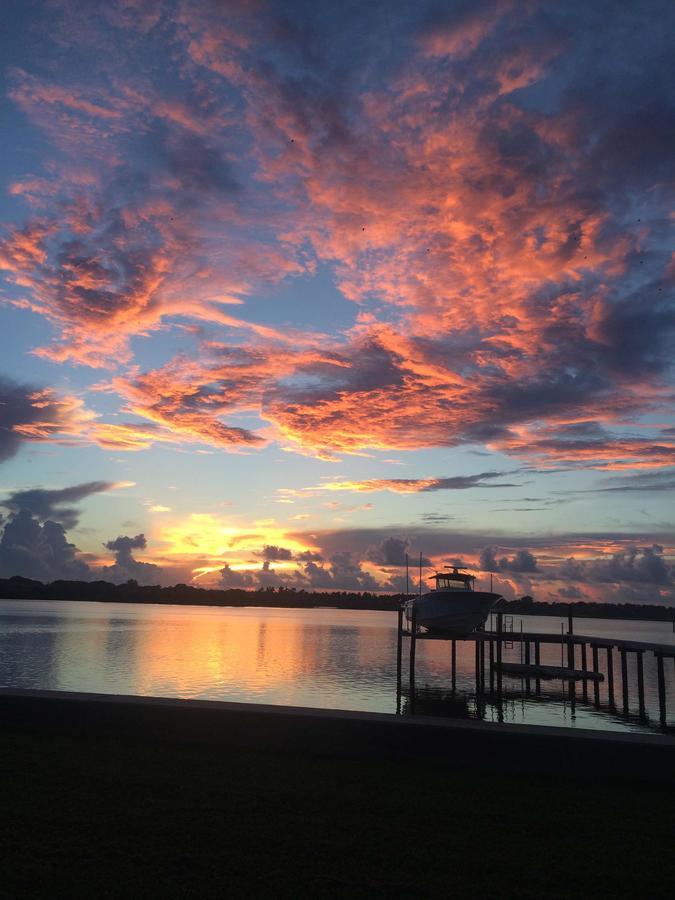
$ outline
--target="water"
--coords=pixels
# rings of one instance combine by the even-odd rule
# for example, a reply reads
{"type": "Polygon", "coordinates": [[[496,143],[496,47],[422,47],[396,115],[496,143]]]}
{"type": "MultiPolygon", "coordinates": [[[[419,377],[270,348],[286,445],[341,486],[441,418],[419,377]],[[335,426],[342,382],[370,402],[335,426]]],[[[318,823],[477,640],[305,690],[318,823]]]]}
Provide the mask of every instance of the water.
{"type": "MultiPolygon", "coordinates": [[[[7,687],[224,700],[396,713],[397,709],[396,682],[396,614],[386,612],[309,609],[179,607],[167,605],[23,601],[0,601],[0,686],[7,687]]],[[[623,717],[619,657],[615,656],[615,711],[608,708],[606,685],[601,685],[601,709],[594,708],[592,685],[587,704],[577,699],[573,709],[560,682],[542,682],[542,694],[525,694],[522,679],[504,678],[505,697],[499,706],[476,696],[473,642],[458,642],[456,694],[451,694],[450,643],[445,641],[418,641],[415,713],[616,730],[658,730],[658,707],[654,655],[645,653],[645,685],[648,720],[638,718],[634,655],[629,656],[630,716],[623,717]]],[[[675,644],[675,636],[669,623],[610,620],[577,619],[577,633],[675,644]]],[[[561,618],[523,616],[523,630],[560,632],[561,618]]],[[[675,669],[672,660],[665,660],[670,723],[675,719],[675,669]]],[[[542,663],[561,664],[560,646],[542,647],[542,663]]],[[[411,709],[404,676],[404,692],[397,707],[404,713],[411,709]]],[[[504,660],[521,658],[517,640],[504,654],[504,660]]],[[[520,629],[521,617],[514,617],[515,635],[520,629]]],[[[601,650],[601,666],[604,672],[606,654],[601,650]]]]}

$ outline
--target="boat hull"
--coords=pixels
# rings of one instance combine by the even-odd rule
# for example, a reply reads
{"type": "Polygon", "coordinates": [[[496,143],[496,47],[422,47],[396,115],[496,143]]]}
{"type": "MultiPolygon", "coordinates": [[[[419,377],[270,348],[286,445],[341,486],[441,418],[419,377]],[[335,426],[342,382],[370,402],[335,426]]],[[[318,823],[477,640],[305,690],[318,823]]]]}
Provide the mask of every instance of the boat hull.
{"type": "Polygon", "coordinates": [[[501,594],[479,591],[434,591],[406,602],[406,616],[411,621],[414,607],[416,624],[431,633],[448,635],[458,637],[471,633],[484,624],[491,610],[500,598],[501,594]]]}

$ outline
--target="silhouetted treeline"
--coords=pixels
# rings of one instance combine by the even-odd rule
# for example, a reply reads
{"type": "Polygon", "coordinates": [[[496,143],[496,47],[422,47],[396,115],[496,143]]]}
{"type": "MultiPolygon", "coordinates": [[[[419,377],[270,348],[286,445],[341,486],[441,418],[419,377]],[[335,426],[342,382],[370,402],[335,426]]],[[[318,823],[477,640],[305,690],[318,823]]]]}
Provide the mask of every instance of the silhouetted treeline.
{"type": "Polygon", "coordinates": [[[502,600],[497,603],[494,611],[502,611],[508,614],[531,615],[546,615],[566,617],[570,614],[579,618],[599,618],[632,619],[663,621],[671,621],[675,616],[675,609],[664,605],[627,603],[621,604],[581,601],[537,602],[529,595],[513,601],[502,600]]]}
{"type": "MultiPolygon", "coordinates": [[[[133,581],[118,585],[103,581],[70,581],[60,580],[47,584],[16,576],[8,579],[0,579],[0,599],[113,602],[234,607],[257,607],[304,608],[323,607],[395,611],[405,596],[399,594],[387,595],[364,592],[335,591],[315,592],[281,586],[254,590],[234,589],[210,589],[181,584],[170,587],[142,586],[133,581]]],[[[614,618],[670,621],[675,614],[672,608],[654,604],[619,604],[578,601],[570,602],[536,602],[530,595],[517,600],[499,602],[495,609],[509,614],[566,616],[570,613],[576,617],[614,618]]]]}
{"type": "Polygon", "coordinates": [[[242,607],[247,606],[267,606],[292,608],[331,607],[350,609],[396,610],[401,600],[401,596],[378,595],[370,592],[349,592],[345,591],[311,592],[284,587],[247,590],[234,588],[222,590],[201,588],[181,583],[171,587],[142,586],[133,581],[117,585],[104,581],[89,582],[60,580],[47,584],[16,576],[8,579],[0,579],[0,599],[21,599],[71,601],[110,601],[115,602],[242,607]]]}

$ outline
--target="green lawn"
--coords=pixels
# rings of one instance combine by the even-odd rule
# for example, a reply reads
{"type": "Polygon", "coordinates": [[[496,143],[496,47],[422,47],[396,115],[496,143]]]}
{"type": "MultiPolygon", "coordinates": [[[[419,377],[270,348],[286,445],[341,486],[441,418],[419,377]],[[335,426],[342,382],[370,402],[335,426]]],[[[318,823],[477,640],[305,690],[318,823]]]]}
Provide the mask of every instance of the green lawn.
{"type": "Polygon", "coordinates": [[[431,767],[324,759],[198,747],[21,735],[0,735],[2,792],[0,896],[5,897],[400,897],[563,897],[602,896],[671,897],[675,890],[674,791],[652,787],[581,783],[550,779],[470,774],[431,767]]]}

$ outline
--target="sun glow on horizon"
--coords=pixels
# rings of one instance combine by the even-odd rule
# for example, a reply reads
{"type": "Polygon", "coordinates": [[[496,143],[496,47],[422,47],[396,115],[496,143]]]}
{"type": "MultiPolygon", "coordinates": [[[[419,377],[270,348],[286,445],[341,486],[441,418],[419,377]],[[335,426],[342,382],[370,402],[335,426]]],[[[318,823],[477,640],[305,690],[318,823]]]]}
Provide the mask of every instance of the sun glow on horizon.
{"type": "MultiPolygon", "coordinates": [[[[187,557],[199,557],[221,561],[221,567],[226,561],[233,570],[248,569],[261,562],[260,551],[267,546],[282,546],[294,554],[318,549],[288,534],[287,530],[275,524],[273,520],[260,520],[247,525],[234,525],[210,513],[192,513],[185,520],[161,527],[157,537],[162,546],[162,551],[166,556],[187,557]]],[[[285,560],[275,562],[275,567],[284,568],[285,560]]]]}

